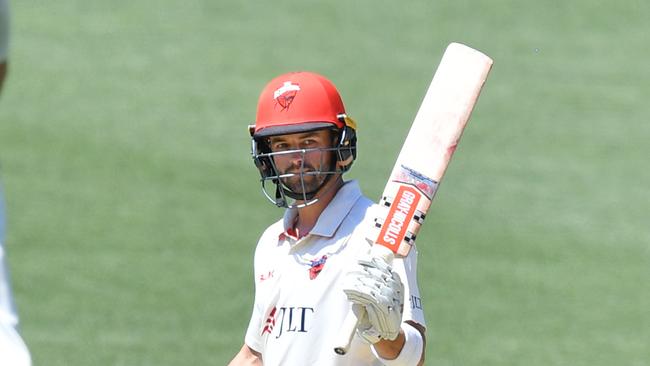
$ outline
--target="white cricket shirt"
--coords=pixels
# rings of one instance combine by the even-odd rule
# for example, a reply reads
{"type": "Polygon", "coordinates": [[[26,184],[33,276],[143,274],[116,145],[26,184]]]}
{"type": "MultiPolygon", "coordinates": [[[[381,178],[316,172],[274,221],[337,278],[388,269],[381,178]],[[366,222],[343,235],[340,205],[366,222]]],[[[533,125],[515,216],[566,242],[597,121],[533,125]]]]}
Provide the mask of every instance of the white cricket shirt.
{"type": "MultiPolygon", "coordinates": [[[[350,181],[343,186],[321,215],[312,231],[300,240],[291,236],[293,223],[297,213],[296,209],[287,209],[283,219],[270,226],[263,234],[258,243],[254,257],[255,301],[251,318],[244,342],[252,349],[261,353],[264,365],[382,365],[371,352],[371,347],[355,335],[350,351],[344,357],[333,352],[333,345],[349,309],[350,304],[342,290],[343,278],[359,257],[368,252],[370,246],[357,228],[363,221],[375,219],[372,213],[375,203],[363,196],[356,181],[350,181]]],[[[425,322],[416,277],[417,251],[414,247],[406,258],[394,260],[393,267],[399,274],[405,287],[405,300],[403,320],[412,320],[424,326],[425,322]]]]}

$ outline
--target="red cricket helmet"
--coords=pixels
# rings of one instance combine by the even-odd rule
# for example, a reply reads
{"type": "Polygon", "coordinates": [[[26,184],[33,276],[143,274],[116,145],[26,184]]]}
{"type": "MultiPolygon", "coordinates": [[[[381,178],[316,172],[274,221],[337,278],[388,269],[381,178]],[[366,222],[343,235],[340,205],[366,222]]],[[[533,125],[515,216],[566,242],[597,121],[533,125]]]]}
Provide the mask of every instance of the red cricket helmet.
{"type": "Polygon", "coordinates": [[[253,134],[255,138],[281,134],[298,133],[320,128],[333,127],[341,130],[345,125],[345,108],[340,96],[334,84],[323,76],[310,72],[293,72],[276,77],[267,84],[260,96],[258,103],[257,115],[253,134]]]}

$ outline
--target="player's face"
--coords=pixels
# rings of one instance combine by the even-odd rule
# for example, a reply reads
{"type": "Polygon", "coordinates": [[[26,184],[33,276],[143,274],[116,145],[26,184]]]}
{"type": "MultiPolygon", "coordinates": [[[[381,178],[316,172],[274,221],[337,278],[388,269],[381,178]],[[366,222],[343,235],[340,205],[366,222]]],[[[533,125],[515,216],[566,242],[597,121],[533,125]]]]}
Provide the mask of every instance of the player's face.
{"type": "Polygon", "coordinates": [[[326,174],[318,174],[318,172],[331,170],[333,159],[333,152],[325,149],[332,148],[333,138],[331,130],[318,130],[303,133],[275,136],[271,137],[269,142],[272,153],[276,153],[273,158],[277,170],[280,175],[288,175],[281,179],[283,184],[292,191],[296,193],[316,192],[326,178],[326,174]]]}

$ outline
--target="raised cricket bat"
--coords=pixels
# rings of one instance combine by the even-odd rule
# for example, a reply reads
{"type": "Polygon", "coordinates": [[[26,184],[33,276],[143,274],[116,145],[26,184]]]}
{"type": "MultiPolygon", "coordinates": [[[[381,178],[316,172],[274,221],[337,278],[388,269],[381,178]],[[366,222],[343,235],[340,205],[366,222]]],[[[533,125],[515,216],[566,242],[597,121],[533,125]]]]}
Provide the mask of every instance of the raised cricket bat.
{"type": "MultiPolygon", "coordinates": [[[[368,229],[367,239],[373,243],[371,254],[375,256],[382,256],[390,263],[394,256],[406,256],[413,245],[439,185],[457,145],[493,63],[492,59],[482,53],[467,46],[457,43],[452,43],[447,47],[397,159],[380,201],[381,212],[375,219],[374,226],[368,229]]],[[[338,354],[343,355],[348,351],[359,320],[364,314],[356,314],[351,310],[347,316],[333,350],[338,354]]]]}

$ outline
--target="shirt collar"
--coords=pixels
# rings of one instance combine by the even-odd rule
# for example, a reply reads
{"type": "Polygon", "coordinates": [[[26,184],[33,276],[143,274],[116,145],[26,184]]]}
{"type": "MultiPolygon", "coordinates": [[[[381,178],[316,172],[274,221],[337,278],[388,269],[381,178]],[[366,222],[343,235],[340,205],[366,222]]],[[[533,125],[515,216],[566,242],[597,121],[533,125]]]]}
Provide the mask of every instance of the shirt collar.
{"type": "MultiPolygon", "coordinates": [[[[357,201],[362,195],[358,182],[354,179],[345,183],[339,190],[335,196],[318,218],[317,222],[313,229],[310,231],[309,235],[317,235],[325,237],[333,237],[336,231],[344,219],[357,201]]],[[[295,220],[299,209],[293,208],[285,211],[283,222],[284,232],[279,235],[291,235],[295,220]]]]}

